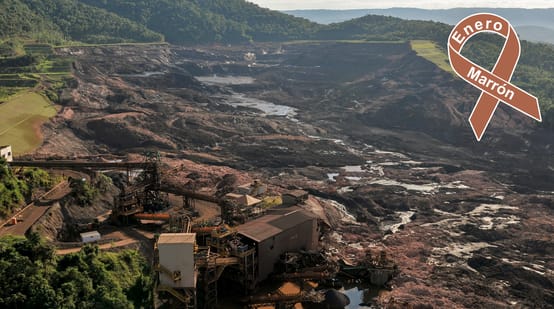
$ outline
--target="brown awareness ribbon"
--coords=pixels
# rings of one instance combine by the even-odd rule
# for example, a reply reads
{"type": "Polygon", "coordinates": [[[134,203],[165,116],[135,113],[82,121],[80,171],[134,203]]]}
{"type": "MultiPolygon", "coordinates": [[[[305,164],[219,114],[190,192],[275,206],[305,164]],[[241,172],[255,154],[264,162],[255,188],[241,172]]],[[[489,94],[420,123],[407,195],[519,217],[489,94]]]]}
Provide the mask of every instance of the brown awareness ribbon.
{"type": "Polygon", "coordinates": [[[542,120],[538,101],[536,97],[510,83],[514,71],[520,56],[520,42],[514,29],[506,19],[494,14],[480,13],[466,17],[455,26],[448,39],[448,54],[452,68],[461,78],[482,91],[469,119],[472,129],[478,141],[481,139],[500,101],[505,103],[513,108],[538,121],[542,120]],[[460,53],[465,43],[473,36],[481,32],[491,32],[503,36],[506,40],[495,66],[491,72],[479,66],[465,57],[460,53]]]}

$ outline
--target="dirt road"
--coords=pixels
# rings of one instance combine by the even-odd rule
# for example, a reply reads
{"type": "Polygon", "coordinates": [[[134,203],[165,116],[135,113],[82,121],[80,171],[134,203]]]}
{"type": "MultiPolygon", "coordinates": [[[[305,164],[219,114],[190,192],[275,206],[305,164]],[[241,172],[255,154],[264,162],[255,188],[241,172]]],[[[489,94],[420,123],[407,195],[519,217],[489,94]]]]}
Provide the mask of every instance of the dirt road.
{"type": "MultiPolygon", "coordinates": [[[[136,239],[126,239],[116,242],[99,245],[99,248],[103,250],[108,249],[127,246],[138,242],[136,239]]],[[[82,247],[76,247],[78,248],[60,249],[56,250],[56,254],[60,255],[64,255],[72,253],[79,252],[80,251],[82,247]]]]}
{"type": "Polygon", "coordinates": [[[0,236],[9,235],[24,236],[27,230],[51,207],[53,203],[57,203],[57,201],[67,195],[71,190],[67,181],[63,181],[39,198],[40,204],[45,206],[39,206],[32,203],[27,206],[4,223],[0,228],[0,236]],[[13,225],[9,225],[12,218],[17,218],[17,224],[13,225]]]}
{"type": "Polygon", "coordinates": [[[49,206],[36,206],[33,204],[31,204],[16,216],[18,223],[14,225],[6,225],[0,229],[0,236],[9,235],[23,236],[28,229],[51,207],[49,206]]]}

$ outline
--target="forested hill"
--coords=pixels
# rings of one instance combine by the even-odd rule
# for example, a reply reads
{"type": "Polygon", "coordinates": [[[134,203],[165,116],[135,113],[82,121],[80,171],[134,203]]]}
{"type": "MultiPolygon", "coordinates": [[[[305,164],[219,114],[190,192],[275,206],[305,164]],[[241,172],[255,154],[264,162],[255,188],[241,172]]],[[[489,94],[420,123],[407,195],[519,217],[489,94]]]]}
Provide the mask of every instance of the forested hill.
{"type": "Polygon", "coordinates": [[[0,30],[1,38],[12,37],[16,36],[56,43],[66,40],[70,40],[91,43],[137,42],[163,41],[163,36],[150,30],[145,27],[107,11],[87,5],[78,1],[70,0],[3,0],[0,5],[0,30]]]}
{"type": "Polygon", "coordinates": [[[251,40],[257,41],[305,39],[316,32],[321,26],[308,20],[263,8],[242,0],[80,0],[3,0],[0,4],[0,40],[10,37],[20,37],[40,40],[52,43],[59,43],[63,41],[78,41],[88,43],[149,42],[165,41],[175,44],[208,43],[216,42],[229,43],[247,42],[251,40]]]}
{"type": "Polygon", "coordinates": [[[28,37],[33,39],[41,37],[44,37],[50,41],[61,40],[63,36],[57,27],[48,19],[39,16],[19,0],[4,0],[0,2],[0,38],[19,36],[28,37]]]}
{"type": "Polygon", "coordinates": [[[57,44],[67,41],[78,41],[88,43],[149,42],[165,41],[175,44],[220,43],[242,43],[252,41],[279,41],[317,39],[348,39],[393,40],[429,39],[439,42],[445,42],[451,26],[436,22],[407,20],[377,15],[369,15],[339,23],[328,25],[317,24],[306,19],[263,8],[244,0],[2,0],[0,4],[0,42],[9,37],[22,37],[57,44]]]}
{"type": "Polygon", "coordinates": [[[449,29],[445,24],[420,21],[408,21],[396,18],[372,15],[334,25],[322,25],[300,18],[263,8],[243,0],[50,0],[4,0],[0,5],[0,38],[19,36],[41,39],[48,42],[56,43],[64,40],[92,43],[139,42],[156,42],[164,40],[172,44],[221,43],[237,43],[253,41],[281,41],[311,39],[359,39],[382,40],[402,40],[416,38],[427,38],[439,41],[445,39],[449,29]]]}
{"type": "Polygon", "coordinates": [[[214,42],[242,42],[251,40],[258,41],[268,41],[302,39],[308,37],[321,26],[307,20],[257,6],[243,0],[109,0],[81,0],[86,3],[118,14],[165,35],[167,41],[178,44],[183,43],[214,42]]]}
{"type": "Polygon", "coordinates": [[[382,40],[386,41],[395,40],[404,40],[423,39],[432,40],[436,42],[445,42],[452,27],[442,23],[428,21],[406,20],[393,17],[374,15],[368,15],[363,17],[347,21],[326,26],[321,26],[319,30],[316,34],[316,38],[321,39],[352,39],[375,40],[382,40]]]}
{"type": "Polygon", "coordinates": [[[390,16],[410,20],[435,21],[453,25],[465,17],[476,13],[485,12],[493,13],[502,16],[510,21],[521,38],[534,42],[541,42],[554,43],[554,8],[529,9],[519,8],[463,8],[441,9],[399,8],[391,8],[387,9],[363,9],[341,10],[298,10],[282,11],[298,17],[302,17],[321,24],[325,24],[338,23],[368,15],[375,15],[390,16]]]}

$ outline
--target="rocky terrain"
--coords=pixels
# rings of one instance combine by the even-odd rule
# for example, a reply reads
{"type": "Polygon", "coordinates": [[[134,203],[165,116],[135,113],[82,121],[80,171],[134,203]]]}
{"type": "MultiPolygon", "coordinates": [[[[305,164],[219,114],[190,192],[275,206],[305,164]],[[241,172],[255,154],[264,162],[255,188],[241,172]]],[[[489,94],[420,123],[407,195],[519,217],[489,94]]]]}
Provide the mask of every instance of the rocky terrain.
{"type": "Polygon", "coordinates": [[[352,247],[353,259],[362,248],[384,248],[399,266],[400,274],[390,283],[392,290],[381,292],[376,302],[387,307],[486,308],[547,308],[554,303],[554,240],[550,235],[554,229],[553,134],[504,105],[498,109],[482,142],[476,142],[467,121],[479,92],[418,56],[404,43],[330,43],[306,42],[294,44],[266,44],[251,46],[220,46],[189,48],[161,45],[63,48],[56,52],[74,58],[75,84],[62,92],[62,112],[44,128],[45,142],[35,156],[140,153],[145,150],[157,149],[172,160],[192,160],[202,169],[239,170],[263,179],[276,187],[306,189],[315,197],[307,203],[323,215],[333,213],[328,219],[336,230],[329,245],[352,247]]]}

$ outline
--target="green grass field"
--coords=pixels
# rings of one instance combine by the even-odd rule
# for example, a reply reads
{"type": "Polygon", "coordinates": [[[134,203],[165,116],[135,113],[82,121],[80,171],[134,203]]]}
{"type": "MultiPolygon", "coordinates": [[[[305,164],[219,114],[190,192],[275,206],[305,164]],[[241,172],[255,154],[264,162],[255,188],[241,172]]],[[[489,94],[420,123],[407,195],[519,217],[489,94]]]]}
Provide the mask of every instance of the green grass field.
{"type": "MultiPolygon", "coordinates": [[[[15,68],[6,67],[0,68],[0,103],[11,100],[13,96],[23,93],[27,90],[34,88],[44,82],[53,83],[58,85],[71,77],[71,64],[73,60],[71,57],[64,57],[56,56],[51,45],[46,44],[28,43],[19,44],[23,54],[34,55],[38,57],[38,60],[26,66],[22,66],[15,68]]],[[[12,59],[18,57],[8,57],[12,59]]]]}
{"type": "Polygon", "coordinates": [[[13,150],[14,154],[19,155],[30,152],[37,148],[42,142],[42,138],[40,132],[40,126],[48,119],[54,116],[57,112],[53,105],[44,97],[36,93],[30,92],[26,92],[15,96],[5,103],[0,104],[0,145],[11,145],[13,150]]]}
{"type": "Polygon", "coordinates": [[[417,55],[426,59],[432,62],[442,69],[455,75],[449,63],[447,54],[438,47],[435,42],[427,40],[413,40],[410,42],[412,48],[417,54],[417,55]]]}

